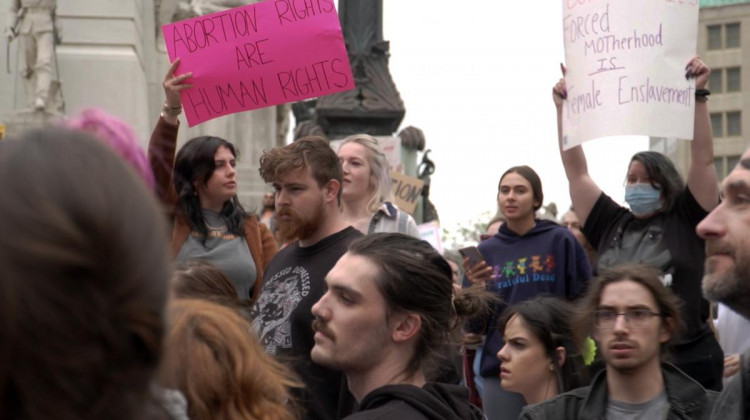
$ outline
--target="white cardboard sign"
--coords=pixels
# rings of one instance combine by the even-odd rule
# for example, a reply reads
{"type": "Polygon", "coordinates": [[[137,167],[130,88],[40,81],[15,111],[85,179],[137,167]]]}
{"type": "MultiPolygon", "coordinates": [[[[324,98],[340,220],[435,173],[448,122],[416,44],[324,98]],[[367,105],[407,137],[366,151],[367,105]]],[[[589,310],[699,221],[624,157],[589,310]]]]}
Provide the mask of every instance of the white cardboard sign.
{"type": "Polygon", "coordinates": [[[564,41],[565,45],[567,98],[563,106],[563,148],[568,149],[589,140],[608,136],[625,135],[642,135],[688,139],[693,138],[695,80],[685,78],[687,62],[696,54],[699,0],[562,0],[564,41]]]}

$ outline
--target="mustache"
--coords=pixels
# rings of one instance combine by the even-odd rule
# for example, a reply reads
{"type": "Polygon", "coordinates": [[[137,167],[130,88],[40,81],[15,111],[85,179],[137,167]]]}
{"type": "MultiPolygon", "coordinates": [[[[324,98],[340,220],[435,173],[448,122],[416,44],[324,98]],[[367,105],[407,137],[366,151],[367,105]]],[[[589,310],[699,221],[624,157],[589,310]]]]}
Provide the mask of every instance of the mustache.
{"type": "Polygon", "coordinates": [[[734,254],[734,249],[728,244],[722,241],[715,239],[707,239],[705,242],[705,252],[707,256],[719,254],[725,254],[733,256],[734,254]]]}
{"type": "Polygon", "coordinates": [[[285,208],[278,209],[275,213],[277,217],[280,216],[292,216],[297,217],[297,215],[292,209],[284,207],[285,208]]]}
{"type": "Polygon", "coordinates": [[[324,335],[332,339],[334,338],[334,336],[333,332],[329,329],[327,327],[325,323],[317,319],[316,319],[312,321],[312,327],[313,331],[317,332],[321,332],[324,335]]]}

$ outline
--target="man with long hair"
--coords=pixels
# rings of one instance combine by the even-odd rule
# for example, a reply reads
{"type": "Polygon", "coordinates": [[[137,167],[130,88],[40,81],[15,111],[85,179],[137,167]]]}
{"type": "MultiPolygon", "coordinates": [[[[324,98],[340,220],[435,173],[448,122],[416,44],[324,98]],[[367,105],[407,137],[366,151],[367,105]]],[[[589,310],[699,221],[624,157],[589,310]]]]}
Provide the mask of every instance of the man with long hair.
{"type": "Polygon", "coordinates": [[[488,309],[495,296],[480,287],[461,289],[454,287],[450,266],[427,242],[399,233],[374,233],[352,243],[348,251],[328,274],[325,280],[328,290],[313,307],[315,342],[311,355],[313,361],[345,373],[349,389],[359,403],[359,411],[349,419],[454,419],[483,419],[484,415],[468,401],[468,388],[427,381],[437,365],[444,343],[461,339],[457,334],[463,319],[488,309]]]}

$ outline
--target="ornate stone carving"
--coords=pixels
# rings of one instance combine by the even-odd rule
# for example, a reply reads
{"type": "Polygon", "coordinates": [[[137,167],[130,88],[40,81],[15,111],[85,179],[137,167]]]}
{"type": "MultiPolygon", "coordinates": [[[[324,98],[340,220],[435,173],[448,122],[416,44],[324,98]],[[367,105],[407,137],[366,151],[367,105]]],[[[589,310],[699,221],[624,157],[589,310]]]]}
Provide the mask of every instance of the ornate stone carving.
{"type": "Polygon", "coordinates": [[[155,0],[155,6],[157,13],[159,26],[168,23],[222,11],[241,6],[257,2],[262,0],[155,0]]]}
{"type": "Polygon", "coordinates": [[[425,223],[434,220],[439,220],[436,208],[429,198],[429,193],[431,180],[431,176],[435,170],[435,163],[429,159],[429,154],[432,150],[427,150],[424,154],[421,162],[418,168],[418,176],[424,183],[422,194],[422,204],[423,208],[422,213],[422,219],[419,223],[425,223]]]}
{"type": "Polygon", "coordinates": [[[56,0],[11,0],[8,26],[5,31],[8,44],[16,37],[19,39],[19,48],[22,52],[22,58],[18,65],[18,73],[22,76],[26,97],[27,108],[37,111],[52,110],[59,113],[64,109],[56,61],[56,44],[60,42],[60,32],[56,17],[56,0]]]}
{"type": "Polygon", "coordinates": [[[339,0],[339,12],[342,28],[355,83],[355,89],[321,97],[316,104],[317,122],[333,138],[361,132],[365,132],[372,135],[392,135],[397,129],[405,113],[405,108],[388,69],[389,43],[383,40],[382,31],[382,0],[339,0]]]}
{"type": "Polygon", "coordinates": [[[426,145],[426,141],[425,136],[422,130],[416,127],[412,126],[408,126],[401,131],[398,135],[401,139],[402,146],[414,150],[423,151],[426,145]]]}
{"type": "Polygon", "coordinates": [[[297,124],[294,130],[294,141],[295,141],[303,137],[312,136],[318,136],[323,138],[328,139],[326,134],[322,128],[315,121],[311,120],[307,120],[297,124]]]}

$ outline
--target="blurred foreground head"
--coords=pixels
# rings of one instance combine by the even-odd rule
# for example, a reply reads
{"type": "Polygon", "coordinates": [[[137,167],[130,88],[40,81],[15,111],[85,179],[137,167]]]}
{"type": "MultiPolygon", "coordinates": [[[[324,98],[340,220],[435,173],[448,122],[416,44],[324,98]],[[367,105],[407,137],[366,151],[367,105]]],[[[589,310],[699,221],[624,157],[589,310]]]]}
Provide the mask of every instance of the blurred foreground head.
{"type": "Polygon", "coordinates": [[[89,132],[109,146],[137,172],[152,190],[155,185],[154,177],[145,153],[138,143],[138,139],[132,129],[124,122],[100,109],[84,109],[76,116],[63,123],[69,128],[89,132]]]}
{"type": "Polygon", "coordinates": [[[181,391],[188,401],[188,415],[191,420],[236,420],[259,419],[290,420],[297,418],[296,411],[297,407],[291,398],[290,389],[301,386],[287,368],[267,354],[256,338],[250,323],[231,308],[207,300],[193,299],[175,299],[169,306],[169,329],[166,340],[165,357],[159,373],[159,385],[181,391]]]}
{"type": "Polygon", "coordinates": [[[164,330],[164,308],[169,267],[168,247],[160,213],[149,189],[111,149],[84,133],[56,128],[25,133],[20,139],[0,142],[0,335],[0,418],[27,419],[147,419],[148,387],[159,361],[164,330]]]}

